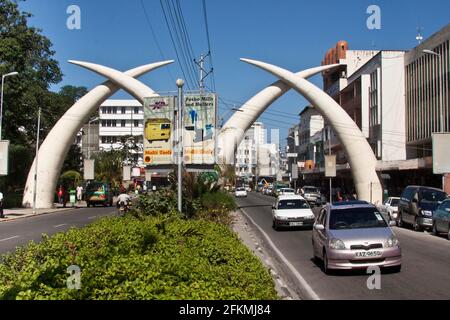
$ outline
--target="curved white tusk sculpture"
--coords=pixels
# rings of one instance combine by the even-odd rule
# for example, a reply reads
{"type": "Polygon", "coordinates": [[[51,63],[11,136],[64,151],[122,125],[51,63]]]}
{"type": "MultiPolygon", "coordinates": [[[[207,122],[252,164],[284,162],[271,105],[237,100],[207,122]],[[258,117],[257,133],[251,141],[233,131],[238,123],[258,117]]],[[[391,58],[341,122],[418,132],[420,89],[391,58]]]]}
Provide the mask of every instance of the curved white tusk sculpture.
{"type": "Polygon", "coordinates": [[[374,203],[381,203],[382,199],[382,187],[376,172],[376,159],[372,150],[369,144],[359,128],[347,113],[333,99],[320,89],[306,80],[285,69],[266,63],[258,61],[245,59],[240,60],[256,66],[271,73],[293,88],[305,97],[310,103],[316,107],[323,116],[327,119],[340,140],[347,155],[353,177],[354,182],[359,199],[368,201],[374,203]]]}
{"type": "Polygon", "coordinates": [[[135,79],[135,78],[124,73],[108,67],[92,63],[86,62],[81,61],[69,60],[69,64],[70,63],[83,67],[107,78],[121,88],[125,90],[143,104],[143,97],[149,97],[155,95],[155,92],[150,88],[141,82],[135,79]]]}
{"type": "MultiPolygon", "coordinates": [[[[90,116],[100,104],[116,92],[120,88],[111,81],[107,81],[93,89],[75,103],[61,118],[55,125],[49,133],[39,149],[38,180],[37,186],[36,208],[49,208],[53,207],[55,191],[61,168],[68,151],[74,140],[78,131],[88,120],[90,116]]],[[[23,206],[28,207],[33,206],[34,172],[35,162],[34,160],[27,179],[22,202],[23,206]]],[[[168,60],[138,67],[127,71],[124,74],[130,77],[138,77],[146,73],[173,62],[173,60],[168,60]]],[[[137,93],[149,94],[149,89],[154,93],[153,90],[145,86],[145,89],[141,88],[137,93]]]]}
{"type": "MultiPolygon", "coordinates": [[[[226,123],[225,123],[218,136],[218,155],[219,163],[224,164],[229,164],[234,163],[234,155],[239,145],[243,138],[245,133],[251,126],[272,103],[292,88],[280,80],[278,80],[259,92],[251,98],[240,108],[244,112],[235,112],[226,123]]],[[[316,74],[339,66],[339,64],[333,64],[307,69],[295,74],[300,77],[308,78],[316,74]]]]}

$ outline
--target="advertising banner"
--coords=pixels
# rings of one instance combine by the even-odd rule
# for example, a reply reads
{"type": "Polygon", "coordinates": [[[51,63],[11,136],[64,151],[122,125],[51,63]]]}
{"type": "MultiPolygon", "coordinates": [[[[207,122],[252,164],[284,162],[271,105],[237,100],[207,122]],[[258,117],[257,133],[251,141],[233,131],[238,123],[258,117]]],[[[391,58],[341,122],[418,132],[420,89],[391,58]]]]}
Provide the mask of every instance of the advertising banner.
{"type": "Polygon", "coordinates": [[[94,180],[95,178],[95,160],[93,159],[84,159],[84,180],[94,180]]]}
{"type": "Polygon", "coordinates": [[[450,173],[450,159],[449,155],[450,145],[450,133],[432,133],[432,148],[433,170],[433,174],[439,174],[450,173]]]}
{"type": "Polygon", "coordinates": [[[198,94],[188,94],[184,96],[184,101],[183,122],[184,126],[183,135],[183,152],[185,164],[215,164],[217,110],[217,96],[211,93],[207,93],[202,95],[198,94]]]}
{"type": "Polygon", "coordinates": [[[131,166],[127,165],[124,165],[123,168],[122,180],[125,181],[131,181],[131,166]]]}
{"type": "Polygon", "coordinates": [[[175,97],[171,96],[167,96],[165,97],[152,97],[144,98],[144,154],[144,164],[152,166],[173,164],[173,150],[174,132],[175,128],[174,121],[175,97]]]}
{"type": "Polygon", "coordinates": [[[336,177],[336,155],[326,155],[325,158],[325,177],[336,177]]]}
{"type": "Polygon", "coordinates": [[[8,175],[8,159],[9,155],[8,154],[9,148],[9,144],[10,144],[9,140],[1,140],[0,143],[0,176],[8,175]]]}

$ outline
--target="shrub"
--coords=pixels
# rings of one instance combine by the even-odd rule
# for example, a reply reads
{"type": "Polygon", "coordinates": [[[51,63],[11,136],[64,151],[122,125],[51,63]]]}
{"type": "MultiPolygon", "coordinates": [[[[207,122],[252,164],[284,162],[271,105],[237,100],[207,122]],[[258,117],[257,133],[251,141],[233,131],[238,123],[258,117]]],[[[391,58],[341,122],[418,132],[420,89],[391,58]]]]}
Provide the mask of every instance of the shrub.
{"type": "Polygon", "coordinates": [[[202,203],[203,206],[207,209],[220,209],[224,208],[228,210],[229,211],[236,210],[237,207],[234,198],[228,194],[224,192],[220,191],[215,191],[217,192],[210,192],[203,194],[201,199],[202,203]]]}
{"type": "Polygon", "coordinates": [[[202,220],[186,220],[173,216],[147,217],[141,221],[130,216],[120,218],[105,218],[81,229],[73,228],[65,233],[60,233],[50,238],[45,236],[40,244],[31,243],[15,252],[0,257],[0,299],[264,299],[276,299],[273,281],[268,271],[228,227],[202,220]],[[67,266],[77,264],[81,269],[81,290],[66,289],[67,266]]]}

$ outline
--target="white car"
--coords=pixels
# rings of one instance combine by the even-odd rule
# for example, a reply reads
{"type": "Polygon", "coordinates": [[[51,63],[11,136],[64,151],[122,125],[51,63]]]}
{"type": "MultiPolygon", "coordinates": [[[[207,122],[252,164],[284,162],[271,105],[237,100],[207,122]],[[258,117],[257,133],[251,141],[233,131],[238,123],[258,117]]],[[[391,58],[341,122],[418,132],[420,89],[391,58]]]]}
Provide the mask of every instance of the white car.
{"type": "Polygon", "coordinates": [[[238,197],[247,197],[247,192],[245,188],[243,187],[239,187],[237,188],[236,188],[235,192],[235,196],[238,197]]]}
{"type": "Polygon", "coordinates": [[[398,205],[400,198],[398,197],[389,197],[379,208],[380,212],[389,220],[396,221],[398,218],[398,205]]]}
{"type": "Polygon", "coordinates": [[[281,188],[279,194],[280,195],[295,195],[295,190],[291,188],[281,188]]]}
{"type": "Polygon", "coordinates": [[[276,203],[272,207],[273,228],[277,230],[282,227],[307,227],[312,228],[315,221],[315,217],[308,203],[302,196],[298,195],[280,195],[277,199],[276,203]]]}

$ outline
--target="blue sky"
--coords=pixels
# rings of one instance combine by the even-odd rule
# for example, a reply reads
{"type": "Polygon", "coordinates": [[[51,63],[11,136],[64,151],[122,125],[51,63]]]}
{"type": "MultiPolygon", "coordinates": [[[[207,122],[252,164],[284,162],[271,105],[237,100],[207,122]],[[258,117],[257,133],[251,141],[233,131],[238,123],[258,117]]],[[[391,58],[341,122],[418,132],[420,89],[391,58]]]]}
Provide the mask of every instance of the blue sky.
{"type": "MultiPolygon", "coordinates": [[[[236,102],[236,108],[257,92],[275,80],[273,76],[238,60],[243,57],[266,61],[296,71],[319,65],[327,49],[335,45],[338,40],[348,40],[350,49],[384,49],[401,50],[413,48],[416,44],[417,25],[423,26],[422,35],[426,38],[450,22],[450,0],[387,0],[383,1],[353,0],[338,1],[322,0],[206,0],[216,88],[218,95],[230,105],[236,102]],[[366,26],[367,15],[366,10],[371,3],[381,7],[381,30],[369,30],[366,26]]],[[[149,28],[140,0],[28,0],[20,4],[21,9],[33,13],[30,24],[40,28],[51,41],[64,75],[63,81],[51,89],[56,90],[63,85],[75,85],[91,88],[105,79],[86,70],[68,63],[69,59],[89,61],[124,70],[140,65],[163,60],[149,28]],[[70,30],[66,28],[67,7],[73,4],[81,8],[81,30],[70,30]]],[[[298,114],[308,102],[296,92],[289,92],[272,105],[262,119],[268,128],[280,128],[280,138],[284,139],[289,125],[298,122],[298,114]]],[[[208,52],[201,0],[179,0],[195,55],[208,52]]],[[[177,60],[164,18],[159,0],[143,0],[148,15],[165,58],[177,60]]],[[[175,79],[183,76],[178,62],[167,68],[161,69],[142,77],[142,81],[157,91],[176,91],[175,79]]],[[[219,114],[229,116],[226,107],[222,103],[219,114]]],[[[119,92],[114,98],[130,98],[126,92],[119,92]]],[[[322,77],[318,76],[311,80],[321,87],[322,77]]]]}

